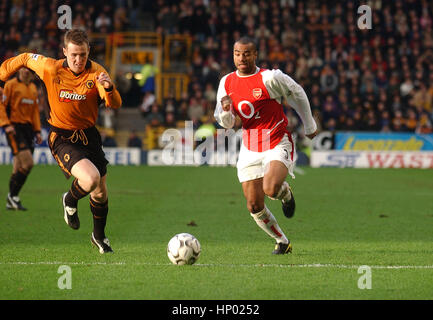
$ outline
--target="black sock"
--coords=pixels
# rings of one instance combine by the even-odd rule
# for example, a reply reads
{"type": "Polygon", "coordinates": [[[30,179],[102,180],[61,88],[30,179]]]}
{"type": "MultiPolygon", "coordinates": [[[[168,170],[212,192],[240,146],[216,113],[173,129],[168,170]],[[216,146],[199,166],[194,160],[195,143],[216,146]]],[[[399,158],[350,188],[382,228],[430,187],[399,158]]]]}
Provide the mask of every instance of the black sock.
{"type": "Polygon", "coordinates": [[[102,203],[97,202],[90,197],[90,208],[93,215],[94,228],[93,231],[94,237],[99,240],[103,240],[105,237],[105,231],[104,233],[107,218],[108,210],[108,199],[106,202],[102,203]]]}
{"type": "Polygon", "coordinates": [[[78,181],[77,179],[73,179],[75,180],[73,181],[70,189],[66,195],[65,200],[65,204],[70,207],[76,208],[79,200],[91,193],[84,190],[79,186],[78,181]]]}
{"type": "Polygon", "coordinates": [[[18,195],[20,191],[26,180],[29,173],[28,171],[20,170],[17,171],[17,172],[11,175],[9,183],[9,192],[11,197],[16,196],[18,195]]]}

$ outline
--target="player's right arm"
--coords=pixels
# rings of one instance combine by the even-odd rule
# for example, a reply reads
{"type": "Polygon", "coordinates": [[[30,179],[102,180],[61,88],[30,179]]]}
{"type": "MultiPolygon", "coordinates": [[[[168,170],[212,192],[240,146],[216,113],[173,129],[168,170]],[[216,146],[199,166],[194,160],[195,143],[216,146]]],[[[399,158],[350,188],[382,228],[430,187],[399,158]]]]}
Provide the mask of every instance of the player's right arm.
{"type": "Polygon", "coordinates": [[[217,100],[215,109],[214,116],[218,123],[224,128],[229,129],[233,127],[235,122],[235,116],[232,111],[232,105],[231,100],[227,93],[225,89],[225,80],[227,76],[224,76],[220,81],[216,99],[217,100]]]}
{"type": "Polygon", "coordinates": [[[32,70],[44,81],[44,73],[46,62],[51,59],[38,54],[28,53],[23,53],[19,55],[11,58],[10,58],[3,62],[0,68],[0,81],[6,81],[15,73],[22,67],[26,67],[32,70]]]}

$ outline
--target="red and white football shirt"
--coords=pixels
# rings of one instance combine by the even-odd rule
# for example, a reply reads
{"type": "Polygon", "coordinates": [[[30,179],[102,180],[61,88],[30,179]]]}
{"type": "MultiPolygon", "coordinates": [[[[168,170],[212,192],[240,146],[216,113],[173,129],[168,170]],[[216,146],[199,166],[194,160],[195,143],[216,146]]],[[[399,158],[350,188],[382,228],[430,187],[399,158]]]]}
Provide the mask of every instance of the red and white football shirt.
{"type": "Polygon", "coordinates": [[[262,152],[275,147],[281,140],[286,132],[291,140],[291,135],[287,128],[288,121],[286,117],[281,103],[284,97],[295,110],[300,116],[304,124],[306,134],[314,132],[317,128],[316,124],[312,116],[308,99],[303,89],[291,78],[277,69],[275,70],[261,69],[257,68],[254,74],[246,76],[240,76],[237,71],[229,74],[223,77],[220,82],[217,94],[217,103],[214,116],[219,123],[224,126],[219,114],[222,112],[221,98],[228,95],[233,100],[233,113],[239,115],[242,121],[243,129],[243,143],[250,151],[262,152]]]}
{"type": "Polygon", "coordinates": [[[224,76],[220,81],[217,96],[217,102],[214,115],[219,124],[225,126],[220,117],[222,111],[221,100],[223,96],[229,96],[233,102],[233,108],[232,112],[240,117],[242,121],[243,131],[243,143],[250,151],[262,152],[275,147],[281,140],[286,132],[291,142],[291,135],[287,128],[288,121],[281,104],[284,98],[297,111],[304,125],[305,134],[309,134],[315,132],[317,126],[312,116],[308,99],[303,88],[290,77],[282,72],[278,69],[270,70],[257,68],[254,74],[246,76],[240,76],[237,71],[231,73],[224,76]]]}

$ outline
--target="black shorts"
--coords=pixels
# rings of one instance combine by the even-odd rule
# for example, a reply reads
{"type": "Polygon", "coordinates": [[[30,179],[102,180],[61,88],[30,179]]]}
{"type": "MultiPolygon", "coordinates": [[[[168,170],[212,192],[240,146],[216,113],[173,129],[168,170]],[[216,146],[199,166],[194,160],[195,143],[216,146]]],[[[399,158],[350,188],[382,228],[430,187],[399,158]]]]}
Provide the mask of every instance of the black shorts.
{"type": "Polygon", "coordinates": [[[31,124],[13,123],[14,128],[16,133],[7,133],[7,140],[10,147],[14,156],[18,154],[18,152],[29,149],[33,155],[35,145],[34,138],[35,135],[31,124]]]}
{"type": "Polygon", "coordinates": [[[79,161],[85,158],[89,160],[95,165],[99,172],[101,177],[105,176],[107,172],[107,166],[108,162],[102,149],[102,140],[99,131],[94,127],[81,130],[66,130],[58,128],[52,126],[49,133],[48,140],[49,147],[53,156],[67,178],[70,178],[72,167],[79,161]]]}

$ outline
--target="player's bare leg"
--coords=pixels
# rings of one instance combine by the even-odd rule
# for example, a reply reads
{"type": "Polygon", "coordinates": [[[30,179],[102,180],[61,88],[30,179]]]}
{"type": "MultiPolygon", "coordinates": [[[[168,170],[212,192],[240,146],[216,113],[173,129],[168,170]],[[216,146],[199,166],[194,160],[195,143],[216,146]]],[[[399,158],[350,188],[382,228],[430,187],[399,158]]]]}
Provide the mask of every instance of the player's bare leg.
{"type": "Polygon", "coordinates": [[[280,161],[271,161],[268,166],[263,179],[263,188],[265,193],[269,198],[273,199],[277,199],[282,201],[282,207],[284,214],[287,218],[293,217],[295,210],[295,203],[292,191],[289,185],[286,180],[285,180],[288,174],[288,170],[286,166],[280,161]]]}
{"type": "Polygon", "coordinates": [[[243,192],[247,202],[247,207],[250,213],[257,225],[276,241],[277,244],[273,254],[279,254],[291,252],[291,246],[289,241],[279,226],[275,218],[271,212],[266,206],[264,202],[265,194],[263,188],[263,178],[247,181],[242,183],[243,192]]]}
{"type": "Polygon", "coordinates": [[[264,209],[264,200],[265,194],[263,190],[263,180],[261,177],[260,179],[250,180],[242,183],[242,187],[247,203],[247,207],[250,213],[254,214],[259,212],[264,209]]]}
{"type": "Polygon", "coordinates": [[[98,170],[94,164],[90,160],[86,159],[82,159],[73,166],[71,170],[71,174],[77,179],[81,188],[88,193],[92,192],[100,183],[101,178],[98,170]]]}
{"type": "Polygon", "coordinates": [[[80,225],[77,208],[79,200],[85,197],[99,185],[101,178],[98,170],[90,160],[86,159],[81,159],[71,168],[71,173],[74,179],[68,192],[64,193],[62,197],[62,201],[64,209],[64,218],[66,223],[73,229],[79,229],[80,225]]]}
{"type": "Polygon", "coordinates": [[[30,150],[26,149],[19,152],[14,156],[13,163],[13,169],[12,174],[10,178],[9,185],[9,193],[7,197],[7,201],[6,208],[10,210],[28,210],[22,206],[19,196],[19,193],[25,182],[29,174],[33,167],[33,158],[30,150]]]}
{"type": "Polygon", "coordinates": [[[105,234],[105,227],[107,218],[108,210],[108,196],[106,182],[106,174],[100,180],[98,185],[90,194],[90,207],[93,217],[94,228],[91,237],[91,241],[94,245],[98,247],[99,251],[101,254],[109,252],[113,252],[108,239],[105,234]]]}
{"type": "Polygon", "coordinates": [[[14,174],[17,170],[31,171],[33,167],[34,163],[33,162],[33,157],[30,150],[26,149],[19,152],[18,153],[14,158],[13,165],[13,170],[14,174]]]}

